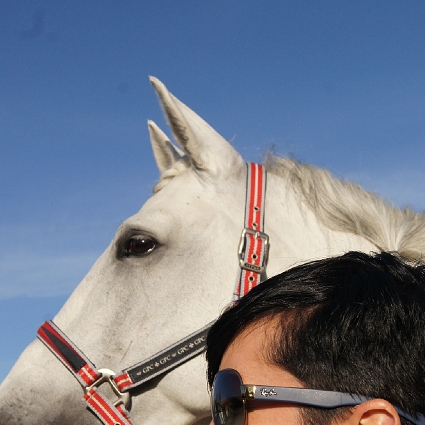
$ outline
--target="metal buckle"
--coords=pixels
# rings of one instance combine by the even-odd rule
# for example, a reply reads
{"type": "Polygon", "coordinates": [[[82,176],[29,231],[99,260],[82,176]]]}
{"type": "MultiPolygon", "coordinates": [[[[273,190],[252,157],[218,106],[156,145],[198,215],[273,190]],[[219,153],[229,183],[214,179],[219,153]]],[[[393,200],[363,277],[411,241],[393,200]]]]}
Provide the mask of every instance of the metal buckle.
{"type": "Polygon", "coordinates": [[[255,272],[260,274],[264,272],[266,268],[268,260],[269,246],[269,236],[265,233],[248,228],[244,228],[242,232],[239,246],[238,251],[240,268],[255,272]],[[263,257],[263,261],[261,265],[256,265],[244,260],[245,246],[245,236],[248,234],[253,235],[256,239],[259,238],[263,240],[263,251],[264,249],[263,257]]]}
{"type": "Polygon", "coordinates": [[[97,388],[104,383],[109,382],[110,385],[113,391],[118,398],[113,404],[116,407],[122,403],[127,408],[129,407],[131,396],[129,392],[121,392],[113,378],[116,374],[112,370],[106,369],[99,369],[98,371],[101,375],[93,384],[85,388],[85,392],[87,393],[93,388],[97,388]]]}

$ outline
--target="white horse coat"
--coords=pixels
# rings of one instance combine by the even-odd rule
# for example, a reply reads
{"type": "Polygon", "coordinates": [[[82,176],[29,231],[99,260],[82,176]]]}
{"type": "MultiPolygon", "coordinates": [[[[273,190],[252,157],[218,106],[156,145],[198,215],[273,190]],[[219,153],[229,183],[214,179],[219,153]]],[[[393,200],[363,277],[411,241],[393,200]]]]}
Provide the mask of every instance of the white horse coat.
{"type": "MultiPolygon", "coordinates": [[[[215,319],[231,299],[239,269],[237,250],[244,221],[246,168],[243,160],[233,147],[196,114],[168,92],[163,83],[151,78],[180,149],[176,148],[153,122],[148,122],[154,154],[161,176],[152,196],[135,215],[127,219],[118,230],[113,240],[53,320],[63,330],[97,367],[120,371],[152,355],[215,319]]],[[[343,183],[333,178],[325,171],[284,158],[269,156],[265,163],[268,173],[265,213],[265,232],[269,235],[271,247],[267,274],[271,276],[298,262],[339,254],[351,250],[373,251],[392,250],[418,259],[425,250],[425,217],[408,210],[396,210],[357,186],[343,183]]],[[[85,408],[80,385],[59,361],[38,341],[34,341],[25,350],[0,388],[0,424],[75,424],[86,425],[101,423],[85,408]]],[[[209,405],[204,357],[200,356],[146,385],[132,397],[131,415],[136,424],[191,424],[209,417],[209,405]]]]}

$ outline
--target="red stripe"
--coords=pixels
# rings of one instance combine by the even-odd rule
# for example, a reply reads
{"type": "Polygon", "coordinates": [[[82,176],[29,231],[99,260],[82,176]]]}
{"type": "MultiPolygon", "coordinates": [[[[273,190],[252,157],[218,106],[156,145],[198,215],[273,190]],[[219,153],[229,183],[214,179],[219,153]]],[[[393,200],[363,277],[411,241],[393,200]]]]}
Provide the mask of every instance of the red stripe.
{"type": "Polygon", "coordinates": [[[253,195],[251,201],[251,208],[253,215],[251,225],[251,227],[255,229],[256,230],[258,230],[258,226],[258,222],[256,219],[257,215],[257,211],[255,211],[254,207],[257,206],[258,208],[258,202],[257,204],[258,198],[258,171],[259,166],[256,164],[254,164],[254,168],[253,181],[254,186],[253,195]],[[257,225],[257,226],[254,227],[253,225],[254,221],[257,225]]]}
{"type": "Polygon", "coordinates": [[[255,177],[256,171],[256,164],[250,163],[251,174],[250,183],[249,203],[248,210],[248,218],[247,227],[252,228],[254,213],[253,205],[255,196],[256,186],[255,181],[256,181],[255,177]]]}
{"type": "Polygon", "coordinates": [[[122,404],[117,406],[117,409],[128,422],[131,425],[132,423],[129,415],[127,411],[123,406],[122,404]]]}
{"type": "Polygon", "coordinates": [[[126,417],[123,418],[120,412],[115,408],[109,405],[109,402],[105,399],[92,388],[84,397],[89,406],[105,424],[112,425],[127,425],[131,424],[126,417]]]}
{"type": "Polygon", "coordinates": [[[80,377],[82,378],[87,385],[91,385],[97,380],[100,378],[101,374],[96,371],[93,369],[87,364],[77,372],[80,377]]]}
{"type": "Polygon", "coordinates": [[[114,380],[118,387],[120,391],[122,391],[133,384],[133,382],[127,372],[123,374],[115,377],[114,380]]]}
{"type": "Polygon", "coordinates": [[[251,262],[252,258],[255,248],[255,240],[254,235],[248,234],[249,243],[248,250],[248,258],[247,256],[248,262],[251,262]]]}
{"type": "Polygon", "coordinates": [[[257,198],[256,205],[258,208],[256,222],[258,223],[258,227],[257,230],[262,231],[263,231],[262,226],[262,222],[261,217],[263,201],[263,196],[264,196],[262,188],[263,188],[263,178],[262,167],[263,166],[259,165],[259,171],[257,175],[258,176],[257,191],[257,198]]]}

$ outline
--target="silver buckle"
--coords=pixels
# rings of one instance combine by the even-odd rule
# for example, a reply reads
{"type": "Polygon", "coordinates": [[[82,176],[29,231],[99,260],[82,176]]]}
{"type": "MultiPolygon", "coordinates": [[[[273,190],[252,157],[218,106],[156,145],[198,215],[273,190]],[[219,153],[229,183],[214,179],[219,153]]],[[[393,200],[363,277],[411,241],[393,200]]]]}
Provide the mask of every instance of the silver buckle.
{"type": "Polygon", "coordinates": [[[115,374],[112,370],[106,369],[99,369],[98,371],[101,375],[93,384],[85,388],[85,392],[87,393],[93,388],[97,388],[104,383],[109,382],[110,385],[114,393],[118,398],[112,405],[116,407],[122,403],[127,408],[129,407],[131,396],[129,392],[121,392],[113,378],[115,374]]]}
{"type": "Polygon", "coordinates": [[[265,233],[248,228],[244,228],[242,232],[238,251],[239,259],[239,263],[241,268],[246,270],[255,272],[260,274],[264,272],[266,268],[268,260],[269,246],[269,236],[265,233]],[[254,235],[255,239],[259,238],[263,240],[263,247],[264,251],[262,265],[256,265],[244,260],[245,246],[245,238],[246,234],[254,235]]]}

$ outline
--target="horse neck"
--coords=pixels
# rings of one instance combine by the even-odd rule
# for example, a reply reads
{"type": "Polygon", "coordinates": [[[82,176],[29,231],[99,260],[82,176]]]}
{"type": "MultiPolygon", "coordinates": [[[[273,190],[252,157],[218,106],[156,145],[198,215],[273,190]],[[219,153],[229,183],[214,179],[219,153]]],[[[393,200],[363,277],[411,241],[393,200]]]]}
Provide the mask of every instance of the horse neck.
{"type": "Polygon", "coordinates": [[[266,202],[266,216],[265,231],[269,234],[271,243],[268,275],[271,276],[297,263],[319,258],[338,255],[351,250],[355,250],[368,252],[376,250],[376,246],[360,236],[351,233],[333,230],[325,226],[316,215],[285,181],[281,178],[269,172],[266,202]]]}

